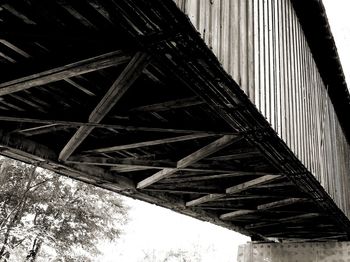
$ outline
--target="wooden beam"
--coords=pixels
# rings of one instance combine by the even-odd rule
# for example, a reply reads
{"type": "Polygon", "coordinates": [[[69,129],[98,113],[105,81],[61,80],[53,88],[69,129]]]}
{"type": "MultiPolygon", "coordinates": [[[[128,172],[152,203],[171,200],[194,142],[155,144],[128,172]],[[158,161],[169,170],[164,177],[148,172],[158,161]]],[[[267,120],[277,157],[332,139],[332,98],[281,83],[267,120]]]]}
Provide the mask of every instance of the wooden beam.
{"type": "Polygon", "coordinates": [[[208,194],[208,195],[192,200],[187,202],[186,205],[188,207],[197,206],[201,204],[217,200],[226,196],[228,195],[224,194],[208,194]]]}
{"type": "Polygon", "coordinates": [[[204,101],[201,100],[197,97],[188,97],[190,98],[186,98],[169,101],[154,104],[150,105],[142,106],[135,108],[130,109],[129,112],[157,112],[188,107],[197,105],[204,104],[204,101]]]}
{"type": "Polygon", "coordinates": [[[180,190],[172,189],[160,189],[148,188],[144,188],[146,189],[142,189],[142,191],[158,192],[162,192],[176,194],[197,194],[199,195],[204,194],[208,194],[207,192],[191,190],[186,190],[178,189],[180,190]]]}
{"type": "Polygon", "coordinates": [[[287,198],[289,199],[285,199],[278,201],[272,202],[260,205],[257,206],[257,209],[260,210],[266,210],[270,209],[277,208],[290,205],[301,202],[307,201],[307,199],[305,198],[287,198]]]}
{"type": "Polygon", "coordinates": [[[147,178],[141,181],[137,184],[137,188],[144,188],[157,182],[162,179],[166,178],[178,171],[180,168],[184,168],[198,161],[203,158],[224,148],[232,144],[238,137],[234,135],[225,135],[204,147],[185,157],[178,161],[177,164],[176,169],[169,169],[169,168],[162,170],[147,178]]]}
{"type": "MultiPolygon", "coordinates": [[[[57,124],[48,124],[50,125],[45,125],[31,128],[19,130],[17,130],[14,132],[22,134],[26,136],[30,136],[39,135],[47,133],[59,131],[68,129],[69,128],[68,126],[64,126],[57,124]]],[[[73,128],[75,128],[74,126],[73,128]]]]}
{"type": "MultiPolygon", "coordinates": [[[[147,66],[150,60],[149,54],[141,53],[136,53],[126,67],[119,76],[99,103],[92,112],[89,117],[89,122],[98,123],[101,121],[114,106],[128,89],[136,80],[142,73],[143,69],[147,66]]],[[[85,127],[80,127],[62,150],[59,155],[59,160],[64,161],[66,160],[92,131],[94,127],[87,127],[83,126],[85,127]]]]}
{"type": "MultiPolygon", "coordinates": [[[[88,165],[107,166],[111,167],[111,171],[118,171],[119,168],[123,167],[127,168],[128,167],[132,168],[134,166],[146,169],[157,169],[172,168],[176,168],[177,163],[167,160],[138,159],[132,158],[99,157],[91,156],[85,156],[75,155],[70,157],[65,161],[68,163],[73,163],[83,165],[88,165]]],[[[203,173],[218,173],[237,172],[233,170],[212,169],[206,164],[199,163],[195,163],[190,166],[182,168],[178,168],[178,171],[198,172],[203,173]]]]}
{"type": "Polygon", "coordinates": [[[118,165],[114,167],[112,171],[116,171],[118,173],[132,172],[136,171],[140,171],[145,170],[154,169],[153,167],[149,167],[133,165],[118,165]]]}
{"type": "Polygon", "coordinates": [[[110,53],[109,53],[98,56],[73,63],[49,70],[24,77],[6,82],[0,84],[0,96],[8,94],[47,84],[53,82],[58,81],[76,76],[105,68],[114,66],[126,63],[130,60],[131,56],[129,52],[119,51],[115,51],[110,53]]]}
{"type": "Polygon", "coordinates": [[[30,58],[31,56],[26,52],[16,46],[8,41],[4,39],[0,39],[0,43],[11,49],[22,56],[26,58],[30,58]]]}
{"type": "Polygon", "coordinates": [[[219,139],[198,150],[195,152],[185,157],[177,162],[177,168],[181,168],[186,167],[222,149],[241,139],[241,137],[238,137],[234,135],[225,135],[219,139]]]}
{"type": "Polygon", "coordinates": [[[321,214],[319,213],[307,213],[301,215],[293,216],[280,219],[277,220],[273,222],[262,222],[248,225],[244,228],[249,229],[254,229],[264,227],[268,227],[278,225],[285,223],[294,222],[298,222],[304,220],[315,218],[321,216],[321,214]]]}
{"type": "Polygon", "coordinates": [[[213,136],[212,134],[205,134],[198,133],[200,134],[193,134],[187,135],[168,138],[159,139],[155,140],[141,142],[129,144],[115,146],[90,150],[84,151],[86,153],[107,153],[114,152],[122,150],[131,149],[150,146],[159,145],[184,141],[191,140],[213,136]]]}
{"type": "Polygon", "coordinates": [[[207,158],[209,160],[223,161],[236,160],[245,158],[249,158],[258,156],[262,156],[262,154],[260,152],[256,151],[251,151],[249,152],[239,152],[231,154],[219,156],[207,158]]]}
{"type": "Polygon", "coordinates": [[[290,199],[286,199],[269,203],[257,206],[257,209],[251,210],[241,210],[228,213],[226,213],[220,216],[220,219],[225,220],[234,220],[234,218],[245,215],[250,214],[252,214],[263,210],[265,211],[266,210],[275,208],[289,205],[303,201],[304,201],[308,200],[304,198],[288,198],[290,199]]]}
{"type": "Polygon", "coordinates": [[[56,153],[44,145],[32,141],[21,135],[15,134],[10,134],[0,129],[0,148],[2,148],[1,155],[7,156],[14,159],[32,164],[37,164],[41,167],[45,168],[57,173],[73,178],[84,181],[91,180],[96,185],[102,181],[114,183],[116,188],[120,190],[131,189],[135,188],[133,182],[127,178],[113,174],[99,167],[91,167],[87,168],[79,165],[63,165],[57,162],[57,157],[56,153]]]}
{"type": "Polygon", "coordinates": [[[232,194],[238,193],[253,187],[260,184],[265,183],[272,181],[281,177],[281,175],[268,175],[261,177],[245,182],[241,184],[230,187],[225,190],[226,193],[220,194],[210,194],[187,202],[185,206],[196,206],[207,202],[214,201],[232,194]]]}
{"type": "Polygon", "coordinates": [[[277,175],[265,175],[267,176],[260,177],[246,182],[238,185],[227,188],[226,191],[227,194],[232,194],[236,193],[241,192],[250,188],[266,183],[271,182],[282,177],[283,176],[277,175]]]}
{"type": "Polygon", "coordinates": [[[183,176],[166,179],[170,183],[181,183],[197,181],[204,181],[218,179],[235,177],[250,176],[265,176],[271,174],[271,173],[260,172],[250,171],[252,172],[246,171],[240,171],[236,170],[238,171],[231,171],[227,173],[219,174],[197,176],[193,176],[187,177],[188,176],[181,177],[183,176]]]}
{"type": "Polygon", "coordinates": [[[64,79],[64,81],[65,81],[71,85],[75,87],[79,90],[90,96],[96,96],[95,94],[86,88],[74,81],[70,79],[64,79]]]}
{"type": "MultiPolygon", "coordinates": [[[[230,135],[234,132],[217,131],[209,130],[200,130],[184,129],[172,128],[154,127],[150,127],[134,125],[103,124],[101,123],[88,122],[68,121],[64,120],[44,119],[21,117],[4,116],[0,116],[0,121],[10,122],[38,124],[54,124],[65,125],[70,127],[74,127],[89,126],[96,128],[103,128],[107,129],[111,128],[119,130],[131,131],[150,132],[170,133],[185,134],[195,134],[202,133],[200,134],[225,135],[230,135]]],[[[238,135],[238,133],[235,134],[238,135]]]]}
{"type": "Polygon", "coordinates": [[[285,181],[285,182],[270,184],[272,185],[268,184],[264,184],[256,186],[256,188],[261,188],[259,189],[267,188],[271,188],[271,187],[275,188],[280,187],[295,186],[295,184],[291,181],[285,181]]]}
{"type": "Polygon", "coordinates": [[[250,214],[256,213],[258,211],[256,210],[240,210],[232,212],[231,212],[220,215],[220,219],[225,220],[233,220],[238,217],[244,216],[250,214]]]}
{"type": "Polygon", "coordinates": [[[163,169],[149,177],[137,183],[137,187],[138,189],[142,189],[155,183],[160,180],[173,174],[177,172],[179,170],[175,168],[165,168],[167,169],[163,169]]]}

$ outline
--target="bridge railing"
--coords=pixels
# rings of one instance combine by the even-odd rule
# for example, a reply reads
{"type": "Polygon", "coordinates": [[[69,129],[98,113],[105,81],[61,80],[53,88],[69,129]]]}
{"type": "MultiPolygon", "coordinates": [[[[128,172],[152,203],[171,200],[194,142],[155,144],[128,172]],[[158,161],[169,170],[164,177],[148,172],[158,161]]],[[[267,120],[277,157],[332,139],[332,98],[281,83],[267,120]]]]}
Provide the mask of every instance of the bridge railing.
{"type": "Polygon", "coordinates": [[[307,41],[290,0],[237,0],[233,1],[219,0],[176,0],[177,4],[188,16],[207,44],[214,52],[225,69],[241,87],[255,105],[267,119],[278,134],[308,169],[314,175],[344,213],[350,218],[350,149],[325,86],[320,75],[307,41]]]}

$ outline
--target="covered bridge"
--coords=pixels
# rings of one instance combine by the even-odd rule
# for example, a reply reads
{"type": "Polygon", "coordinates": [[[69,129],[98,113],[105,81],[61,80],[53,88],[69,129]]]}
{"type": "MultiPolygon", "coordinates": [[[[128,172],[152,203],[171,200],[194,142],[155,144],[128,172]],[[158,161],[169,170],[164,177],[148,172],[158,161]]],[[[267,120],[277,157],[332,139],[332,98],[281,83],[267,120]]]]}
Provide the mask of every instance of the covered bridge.
{"type": "Polygon", "coordinates": [[[256,239],[348,240],[350,235],[350,172],[350,123],[347,119],[350,109],[350,97],[322,3],[315,0],[87,0],[76,1],[60,0],[3,0],[0,5],[0,154],[52,170],[60,174],[142,200],[243,233],[256,239]]]}

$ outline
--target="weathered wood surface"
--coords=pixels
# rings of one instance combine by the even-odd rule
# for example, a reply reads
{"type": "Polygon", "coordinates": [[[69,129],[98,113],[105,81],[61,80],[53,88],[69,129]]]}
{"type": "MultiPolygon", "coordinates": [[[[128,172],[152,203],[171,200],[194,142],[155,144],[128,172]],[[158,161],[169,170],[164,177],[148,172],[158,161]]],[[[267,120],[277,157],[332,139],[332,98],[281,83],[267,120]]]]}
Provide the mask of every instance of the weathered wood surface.
{"type": "MultiPolygon", "coordinates": [[[[149,62],[149,55],[142,53],[136,53],[123,71],[116,80],[102,99],[90,114],[89,117],[89,122],[98,123],[104,118],[128,89],[137,79],[141,75],[143,70],[145,69],[149,62]]],[[[83,141],[90,134],[94,127],[83,126],[79,128],[73,136],[68,142],[62,150],[59,156],[59,160],[65,161],[83,141]]]]}

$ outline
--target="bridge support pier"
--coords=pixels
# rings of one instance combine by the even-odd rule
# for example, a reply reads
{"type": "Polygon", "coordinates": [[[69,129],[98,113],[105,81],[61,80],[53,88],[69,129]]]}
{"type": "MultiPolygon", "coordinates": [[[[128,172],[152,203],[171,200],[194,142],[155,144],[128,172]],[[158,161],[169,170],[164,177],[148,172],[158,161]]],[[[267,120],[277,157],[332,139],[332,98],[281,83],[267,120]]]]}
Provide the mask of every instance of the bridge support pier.
{"type": "Polygon", "coordinates": [[[248,243],[239,247],[237,261],[240,262],[313,262],[350,262],[350,242],[309,242],[287,243],[262,243],[248,243]]]}

